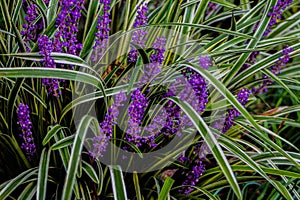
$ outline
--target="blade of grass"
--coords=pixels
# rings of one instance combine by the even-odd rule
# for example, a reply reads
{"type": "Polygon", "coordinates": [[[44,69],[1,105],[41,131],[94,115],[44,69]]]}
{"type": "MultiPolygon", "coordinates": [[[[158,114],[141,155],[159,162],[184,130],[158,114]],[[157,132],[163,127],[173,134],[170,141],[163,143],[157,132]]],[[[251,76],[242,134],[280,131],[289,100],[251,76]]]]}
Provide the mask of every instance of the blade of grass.
{"type": "Polygon", "coordinates": [[[109,166],[111,176],[111,180],[114,197],[115,200],[122,200],[127,199],[127,196],[126,189],[122,172],[120,166],[109,166]]]}
{"type": "Polygon", "coordinates": [[[76,175],[81,157],[80,155],[82,150],[85,138],[86,135],[90,124],[93,120],[94,120],[98,121],[94,118],[90,116],[84,116],[80,122],[79,126],[78,124],[78,129],[76,133],[75,138],[73,145],[69,162],[64,186],[63,187],[62,195],[61,199],[71,199],[73,187],[76,179],[76,175]]]}
{"type": "Polygon", "coordinates": [[[50,160],[51,151],[44,148],[42,151],[40,159],[38,175],[37,188],[37,198],[38,200],[42,200],[46,199],[47,181],[48,181],[49,171],[48,173],[50,160]]]}
{"type": "Polygon", "coordinates": [[[172,178],[168,177],[167,176],[164,182],[163,186],[159,194],[158,199],[159,200],[164,200],[168,199],[168,196],[174,182],[175,182],[172,178]]]}

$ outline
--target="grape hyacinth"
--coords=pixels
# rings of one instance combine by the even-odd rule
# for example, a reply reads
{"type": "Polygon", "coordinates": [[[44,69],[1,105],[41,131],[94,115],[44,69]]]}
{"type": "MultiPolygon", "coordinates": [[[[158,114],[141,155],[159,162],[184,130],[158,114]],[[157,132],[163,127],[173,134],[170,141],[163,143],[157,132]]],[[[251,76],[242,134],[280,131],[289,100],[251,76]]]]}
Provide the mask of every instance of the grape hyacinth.
{"type": "Polygon", "coordinates": [[[96,34],[96,36],[94,48],[95,49],[97,50],[97,55],[93,55],[95,56],[92,58],[95,62],[98,59],[96,58],[101,58],[103,54],[103,52],[106,48],[108,44],[108,40],[110,29],[109,25],[111,21],[110,18],[110,11],[109,13],[110,7],[110,0],[100,0],[100,4],[101,2],[103,5],[103,13],[101,17],[100,15],[98,19],[98,23],[97,27],[98,31],[96,34]]]}
{"type": "MultiPolygon", "coordinates": [[[[240,112],[235,108],[233,108],[227,111],[229,112],[226,115],[225,120],[225,124],[222,130],[222,133],[226,133],[231,127],[233,125],[233,121],[234,117],[239,116],[240,114],[240,112]]],[[[251,91],[245,88],[244,88],[238,93],[237,98],[238,100],[244,107],[248,101],[248,99],[251,93],[251,91]]]]}
{"type": "Polygon", "coordinates": [[[93,137],[92,142],[93,140],[93,146],[92,150],[89,151],[89,154],[95,159],[100,158],[98,157],[103,157],[103,152],[105,152],[108,145],[108,142],[110,138],[111,140],[113,130],[113,126],[116,125],[117,118],[119,114],[119,107],[124,106],[123,102],[126,101],[127,98],[124,92],[120,92],[120,93],[116,95],[115,101],[108,110],[103,121],[100,124],[100,132],[98,136],[93,137]]]}
{"type": "Polygon", "coordinates": [[[66,49],[66,53],[69,53],[77,56],[82,48],[82,44],[78,43],[77,36],[79,22],[79,18],[81,17],[82,4],[83,4],[84,0],[74,0],[66,1],[60,0],[61,10],[62,11],[58,14],[56,24],[58,28],[58,30],[55,34],[54,47],[55,47],[54,51],[57,52],[63,52],[64,47],[66,49]]]}
{"type": "MultiPolygon", "coordinates": [[[[38,40],[40,52],[38,53],[43,56],[43,60],[41,62],[43,66],[43,67],[50,68],[56,68],[56,65],[54,60],[51,56],[50,54],[52,53],[54,49],[53,45],[53,41],[50,39],[45,35],[43,36],[41,36],[38,40]]],[[[58,79],[50,78],[43,78],[42,80],[42,84],[47,87],[48,93],[49,94],[53,94],[53,96],[58,97],[60,96],[61,92],[57,91],[59,90],[59,83],[58,79]]]]}
{"type": "MultiPolygon", "coordinates": [[[[133,28],[139,28],[139,27],[148,25],[148,19],[147,15],[148,11],[148,4],[145,2],[137,8],[137,15],[133,26],[135,27],[133,28]]],[[[143,48],[145,48],[145,41],[147,40],[146,36],[148,32],[144,29],[138,29],[132,33],[132,42],[142,47],[143,48]]],[[[138,53],[136,49],[132,49],[129,53],[128,58],[129,56],[129,62],[134,63],[137,61],[138,53]]]]}
{"type": "Polygon", "coordinates": [[[32,41],[34,41],[36,38],[36,30],[37,28],[34,22],[36,20],[37,16],[37,7],[34,3],[30,3],[27,7],[27,9],[25,19],[27,23],[22,25],[23,29],[20,33],[23,37],[24,35],[24,42],[26,45],[26,51],[29,52],[31,51],[29,42],[32,41]]]}
{"type": "Polygon", "coordinates": [[[19,135],[23,140],[24,141],[21,145],[21,149],[23,149],[26,153],[29,159],[33,159],[32,158],[36,152],[36,147],[34,143],[34,140],[32,136],[32,130],[31,132],[32,127],[32,123],[30,119],[30,110],[28,106],[22,103],[20,103],[17,110],[18,122],[20,129],[23,132],[19,135]]]}
{"type": "MultiPolygon", "coordinates": [[[[277,76],[281,71],[281,67],[285,66],[290,60],[290,55],[289,55],[293,50],[293,48],[288,46],[286,46],[282,51],[282,57],[280,57],[278,61],[274,65],[270,67],[270,71],[275,75],[277,76]]],[[[257,88],[253,88],[252,91],[255,94],[261,94],[266,92],[269,90],[265,87],[268,85],[270,85],[274,83],[274,82],[270,80],[270,79],[267,75],[263,75],[264,80],[265,79],[261,85],[257,88]]]]}

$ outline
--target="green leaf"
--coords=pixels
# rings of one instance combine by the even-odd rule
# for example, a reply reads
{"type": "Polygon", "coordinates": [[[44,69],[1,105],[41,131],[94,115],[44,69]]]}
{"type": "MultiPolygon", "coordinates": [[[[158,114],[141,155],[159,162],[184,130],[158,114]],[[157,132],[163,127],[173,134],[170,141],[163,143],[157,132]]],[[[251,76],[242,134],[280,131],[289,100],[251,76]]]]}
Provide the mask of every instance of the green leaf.
{"type": "MultiPolygon", "coordinates": [[[[281,57],[282,56],[282,52],[278,52],[274,54],[261,60],[254,64],[249,68],[246,69],[233,78],[231,82],[232,82],[229,88],[232,88],[238,84],[239,84],[244,80],[249,77],[252,76],[261,70],[265,68],[270,66],[277,61],[277,59],[281,57]]],[[[300,44],[297,43],[297,44],[290,46],[293,48],[293,52],[289,53],[291,57],[298,56],[300,53],[296,50],[300,49],[300,44]]]]}
{"type": "Polygon", "coordinates": [[[164,182],[163,186],[160,193],[159,192],[158,200],[166,200],[168,197],[170,191],[174,182],[175,182],[172,178],[168,177],[167,176],[164,182]]]}
{"type": "Polygon", "coordinates": [[[262,176],[270,183],[283,195],[287,198],[291,200],[292,200],[292,198],[290,194],[286,196],[286,191],[282,189],[283,185],[282,187],[281,183],[276,183],[271,179],[267,176],[267,175],[256,162],[253,161],[244,151],[240,149],[233,143],[226,139],[221,137],[219,141],[224,145],[224,147],[231,151],[234,155],[239,157],[239,159],[240,159],[262,176]]]}
{"type": "Polygon", "coordinates": [[[139,178],[137,173],[135,171],[133,174],[133,181],[135,189],[136,195],[137,200],[143,200],[142,197],[140,189],[139,178]]]}
{"type": "Polygon", "coordinates": [[[28,170],[27,170],[23,172],[14,178],[9,181],[3,189],[1,189],[0,194],[0,199],[7,199],[7,198],[12,192],[26,181],[31,177],[36,174],[37,174],[37,168],[33,168],[28,170]]]}
{"type": "Polygon", "coordinates": [[[99,179],[96,172],[90,164],[85,161],[82,161],[82,166],[83,170],[93,181],[94,182],[98,184],[99,184],[99,179]]]}
{"type": "Polygon", "coordinates": [[[178,26],[200,28],[207,30],[209,30],[221,33],[236,36],[240,36],[249,39],[253,39],[255,38],[246,34],[241,33],[228,30],[214,27],[200,24],[184,23],[180,23],[172,22],[170,23],[166,23],[154,24],[148,25],[149,27],[156,26],[178,26]]]}
{"type": "Polygon", "coordinates": [[[38,200],[42,200],[46,199],[46,195],[48,176],[49,176],[48,172],[50,159],[51,151],[44,148],[41,154],[39,166],[38,178],[37,185],[37,198],[38,200]]]}
{"type": "Polygon", "coordinates": [[[51,146],[51,150],[56,150],[64,148],[72,145],[74,141],[74,135],[72,135],[67,137],[66,137],[58,141],[54,144],[51,146]]]}
{"type": "MultiPolygon", "coordinates": [[[[80,57],[84,58],[85,57],[86,57],[89,52],[90,49],[92,49],[92,46],[95,39],[95,34],[97,31],[97,27],[96,29],[98,18],[102,9],[100,10],[99,10],[91,25],[86,27],[88,28],[88,31],[87,33],[87,29],[85,29],[84,33],[86,36],[85,38],[84,36],[83,47],[80,53],[80,57]]],[[[94,0],[89,2],[91,3],[89,4],[98,2],[94,0]]],[[[90,9],[89,7],[89,12],[91,12],[90,9]]],[[[89,22],[90,21],[86,22],[89,23],[89,22]]]]}
{"type": "Polygon", "coordinates": [[[212,0],[210,1],[224,6],[232,9],[233,8],[239,8],[234,4],[230,3],[229,1],[221,0],[212,0]]]}
{"type": "Polygon", "coordinates": [[[99,185],[98,183],[97,192],[98,197],[100,194],[101,194],[103,186],[104,177],[103,170],[101,166],[101,164],[97,159],[96,161],[98,169],[99,185]]]}
{"type": "Polygon", "coordinates": [[[18,199],[19,200],[29,199],[33,199],[34,196],[36,192],[37,188],[37,187],[36,183],[32,182],[30,183],[29,183],[19,196],[18,199]]]}
{"type": "Polygon", "coordinates": [[[37,67],[27,68],[23,67],[25,68],[0,68],[0,77],[22,78],[54,78],[70,80],[82,82],[93,85],[97,87],[101,87],[99,79],[89,74],[81,72],[71,70],[54,68],[45,68],[37,67]]]}
{"type": "Polygon", "coordinates": [[[58,0],[50,0],[49,3],[48,7],[49,7],[47,11],[47,16],[48,24],[50,24],[55,19],[57,14],[56,15],[56,11],[58,6],[58,0]]]}
{"type": "Polygon", "coordinates": [[[111,176],[111,180],[114,197],[115,200],[122,200],[127,199],[127,196],[126,189],[122,172],[120,166],[109,166],[111,176]]]}
{"type": "Polygon", "coordinates": [[[44,139],[43,140],[42,145],[43,143],[43,147],[44,146],[50,141],[52,137],[58,133],[61,129],[66,128],[61,126],[61,125],[58,124],[52,127],[51,128],[48,132],[44,139]]]}
{"type": "Polygon", "coordinates": [[[285,83],[278,78],[278,77],[268,70],[266,69],[264,69],[263,72],[270,77],[275,81],[281,85],[290,95],[297,103],[300,103],[299,97],[293,92],[292,92],[288,86],[284,84],[285,83]]]}
{"type": "Polygon", "coordinates": [[[63,185],[63,190],[61,199],[71,199],[73,187],[76,179],[76,175],[81,157],[81,153],[86,135],[90,124],[94,120],[96,125],[98,121],[94,118],[90,116],[84,116],[81,120],[79,126],[78,124],[78,129],[75,135],[75,139],[73,145],[69,162],[64,186],[63,185]]]}
{"type": "Polygon", "coordinates": [[[210,200],[219,200],[220,199],[219,196],[211,194],[210,192],[203,188],[202,188],[195,186],[189,186],[201,192],[207,196],[210,200]]]}

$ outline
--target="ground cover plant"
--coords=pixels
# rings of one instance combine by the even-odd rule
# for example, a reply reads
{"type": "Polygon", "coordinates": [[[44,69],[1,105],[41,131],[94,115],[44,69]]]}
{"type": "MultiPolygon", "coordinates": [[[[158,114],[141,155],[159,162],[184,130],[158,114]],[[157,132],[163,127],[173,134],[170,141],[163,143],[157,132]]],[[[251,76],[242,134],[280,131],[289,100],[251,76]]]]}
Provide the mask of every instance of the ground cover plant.
{"type": "Polygon", "coordinates": [[[300,199],[300,133],[300,83],[300,36],[300,1],[294,0],[230,1],[216,0],[125,1],[105,0],[0,0],[0,111],[0,199],[173,199],[300,199]]]}

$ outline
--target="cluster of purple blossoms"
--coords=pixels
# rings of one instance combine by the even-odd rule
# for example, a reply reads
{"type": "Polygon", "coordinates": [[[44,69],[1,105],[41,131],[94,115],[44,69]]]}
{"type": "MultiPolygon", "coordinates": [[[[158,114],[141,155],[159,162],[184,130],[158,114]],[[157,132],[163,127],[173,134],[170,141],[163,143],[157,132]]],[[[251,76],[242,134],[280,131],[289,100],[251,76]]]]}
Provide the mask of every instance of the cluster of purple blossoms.
{"type": "MultiPolygon", "coordinates": [[[[224,123],[224,126],[222,130],[222,133],[226,133],[231,127],[233,125],[233,121],[234,117],[236,117],[240,115],[240,112],[235,108],[233,108],[227,111],[229,112],[226,115],[224,123]]],[[[244,88],[238,93],[237,98],[238,100],[244,107],[248,101],[248,99],[251,93],[251,91],[245,88],[244,88]]]]}
{"type": "MultiPolygon", "coordinates": [[[[186,78],[190,86],[188,87],[192,87],[193,90],[198,102],[197,103],[198,107],[196,108],[198,112],[203,112],[206,107],[206,105],[208,101],[208,97],[207,84],[204,78],[198,73],[194,70],[190,68],[186,68],[188,69],[183,70],[183,74],[186,78]]],[[[200,56],[199,61],[199,65],[205,69],[208,69],[211,63],[210,58],[207,56],[200,56]]]]}
{"type": "Polygon", "coordinates": [[[187,161],[190,163],[191,169],[185,170],[184,169],[185,174],[185,178],[186,177],[182,184],[183,186],[187,186],[188,187],[183,187],[177,191],[186,195],[190,194],[194,189],[194,188],[190,186],[195,186],[201,176],[205,170],[205,165],[202,161],[202,158],[199,157],[201,149],[200,145],[195,145],[193,153],[196,159],[192,160],[182,155],[179,159],[180,163],[181,161],[183,162],[187,161]]]}
{"type": "Polygon", "coordinates": [[[209,2],[208,6],[206,10],[206,14],[208,15],[209,14],[218,7],[218,4],[216,3],[209,2]]]}
{"type": "Polygon", "coordinates": [[[30,110],[28,106],[22,103],[20,103],[17,110],[18,122],[19,126],[20,124],[20,130],[23,132],[19,135],[24,141],[21,145],[21,149],[23,149],[26,153],[29,159],[31,159],[34,155],[36,152],[36,147],[34,143],[34,140],[32,136],[32,130],[31,132],[32,127],[32,123],[30,119],[30,110]]]}
{"type": "Polygon", "coordinates": [[[69,53],[77,56],[82,48],[82,44],[78,43],[77,38],[78,27],[79,23],[79,19],[81,16],[82,5],[84,1],[85,0],[74,0],[66,1],[60,0],[61,10],[61,11],[58,15],[56,23],[57,23],[58,30],[55,34],[55,38],[54,42],[55,52],[63,52],[64,47],[66,49],[66,53],[69,53]]]}
{"type": "MultiPolygon", "coordinates": [[[[282,51],[282,55],[276,63],[276,64],[270,67],[270,71],[275,75],[277,76],[281,71],[281,67],[285,66],[290,60],[290,55],[289,55],[293,50],[293,48],[288,46],[286,46],[282,51]]],[[[265,79],[262,83],[258,88],[253,88],[252,91],[255,94],[261,94],[266,92],[269,90],[265,87],[268,85],[270,85],[274,83],[274,82],[270,80],[270,78],[266,75],[264,73],[263,78],[265,79]]]]}
{"type": "Polygon", "coordinates": [[[108,39],[110,30],[110,26],[109,25],[111,21],[110,18],[110,11],[109,13],[110,7],[110,0],[100,0],[100,4],[101,2],[103,5],[103,13],[101,17],[100,15],[98,19],[98,23],[97,27],[98,31],[96,34],[95,44],[94,49],[97,49],[95,50],[100,51],[96,53],[98,54],[91,58],[95,61],[103,56],[103,52],[106,48],[108,44],[108,39]]]}
{"type": "MultiPolygon", "coordinates": [[[[160,113],[152,119],[152,122],[144,129],[152,134],[148,136],[143,136],[139,135],[142,129],[137,125],[140,125],[136,123],[132,124],[130,118],[128,125],[132,127],[130,127],[128,133],[130,133],[124,137],[129,142],[131,142],[139,147],[143,146],[156,147],[155,139],[159,136],[164,135],[168,138],[178,134],[178,130],[181,122],[180,118],[181,110],[179,106],[172,101],[168,100],[164,105],[164,110],[160,111],[160,113]]],[[[162,98],[171,97],[175,95],[172,91],[168,90],[163,96],[162,98]]],[[[138,116],[140,116],[139,123],[141,123],[142,118],[144,114],[144,109],[139,109],[138,116]]],[[[141,108],[146,106],[146,102],[144,102],[141,107],[141,108]]],[[[127,150],[130,148],[126,146],[122,149],[127,150]]],[[[141,105],[141,103],[134,103],[134,105],[141,105]]],[[[141,97],[139,98],[143,101],[145,97],[141,97]]],[[[133,114],[129,113],[130,117],[133,114]]],[[[136,117],[136,115],[133,116],[136,117]]],[[[137,101],[140,102],[142,101],[137,101]]],[[[130,111],[130,106],[129,109],[130,111]]]]}
{"type": "MultiPolygon", "coordinates": [[[[41,36],[38,40],[40,52],[38,53],[43,56],[43,60],[41,62],[43,66],[43,67],[50,68],[56,68],[56,65],[54,60],[51,56],[50,54],[52,53],[54,49],[53,45],[53,41],[46,36],[44,35],[45,36],[41,36]]],[[[59,89],[59,83],[58,79],[48,78],[43,78],[42,80],[42,84],[47,87],[48,93],[49,94],[53,94],[53,96],[60,97],[58,96],[62,93],[58,91],[59,89]]]]}
{"type": "Polygon", "coordinates": [[[128,110],[128,114],[130,118],[128,121],[128,125],[129,127],[127,131],[127,133],[131,134],[132,135],[136,135],[140,134],[141,130],[140,123],[141,125],[142,121],[146,107],[148,106],[148,98],[143,94],[139,88],[138,88],[134,90],[131,95],[131,103],[129,106],[128,110]]]}
{"type": "Polygon", "coordinates": [[[279,0],[276,5],[271,8],[271,12],[268,13],[268,16],[272,18],[271,19],[269,23],[265,32],[264,32],[263,36],[267,36],[272,30],[271,29],[272,26],[276,24],[278,19],[281,19],[282,11],[284,11],[287,7],[288,6],[294,1],[292,0],[279,0]]]}
{"type": "Polygon", "coordinates": [[[162,37],[163,38],[157,38],[157,40],[152,45],[154,52],[150,57],[150,62],[147,66],[146,64],[144,75],[142,78],[141,82],[145,84],[162,71],[161,70],[159,67],[160,66],[161,66],[164,60],[164,54],[166,50],[165,46],[166,42],[166,38],[162,37]]]}
{"type": "Polygon", "coordinates": [[[34,23],[37,18],[37,7],[34,3],[30,3],[27,7],[27,9],[25,19],[27,23],[22,25],[23,29],[20,33],[23,37],[24,35],[24,41],[26,45],[26,51],[29,52],[31,50],[29,46],[30,46],[29,42],[35,40],[36,38],[36,30],[37,28],[35,24],[34,23]]]}
{"type": "MultiPolygon", "coordinates": [[[[148,11],[148,7],[147,3],[144,3],[138,7],[137,10],[137,14],[136,19],[134,23],[134,28],[139,28],[139,27],[148,25],[148,19],[147,15],[148,11]]],[[[148,32],[144,29],[138,29],[132,33],[132,41],[133,43],[138,45],[142,48],[145,48],[145,41],[147,40],[146,36],[148,32]]],[[[137,50],[134,49],[130,51],[128,56],[129,58],[129,62],[134,63],[137,61],[138,54],[137,50]]]]}
{"type": "MultiPolygon", "coordinates": [[[[196,111],[200,113],[203,112],[206,107],[208,101],[208,97],[207,84],[205,80],[202,76],[192,69],[189,68],[182,72],[184,76],[187,80],[187,83],[185,83],[184,91],[180,95],[181,100],[185,100],[186,101],[193,106],[196,111]],[[197,101],[194,100],[197,99],[197,101]]],[[[195,145],[193,153],[196,159],[191,159],[183,155],[181,155],[178,159],[179,162],[188,162],[190,167],[189,169],[184,169],[183,172],[186,178],[181,185],[188,187],[182,187],[179,192],[187,195],[194,190],[191,186],[195,186],[201,176],[205,170],[205,165],[202,161],[205,157],[209,149],[205,153],[203,147],[204,145],[195,145]]],[[[208,69],[211,64],[211,59],[207,56],[200,56],[199,61],[199,65],[205,69],[208,69]]],[[[192,126],[191,122],[186,115],[180,118],[183,124],[187,126],[192,126]]],[[[182,79],[178,79],[178,82],[184,84],[184,81],[182,79]]]]}
{"type": "Polygon", "coordinates": [[[155,42],[153,44],[153,48],[155,52],[155,53],[150,56],[150,61],[151,63],[155,63],[162,64],[164,59],[164,54],[166,50],[165,47],[166,42],[166,38],[162,37],[163,38],[157,38],[155,42]]]}
{"type": "MultiPolygon", "coordinates": [[[[130,119],[128,124],[130,127],[126,138],[129,142],[133,142],[135,144],[139,147],[143,145],[147,145],[151,147],[158,146],[155,142],[155,138],[160,135],[163,134],[169,137],[173,135],[177,132],[180,122],[179,118],[181,109],[176,104],[171,101],[167,101],[164,105],[164,110],[158,115],[153,118],[151,123],[145,128],[146,131],[151,132],[151,136],[140,136],[141,130],[140,124],[141,124],[145,109],[148,104],[148,99],[142,94],[141,94],[139,88],[132,93],[132,102],[129,108],[129,113],[130,119]]],[[[150,80],[161,71],[159,67],[163,62],[164,58],[165,46],[166,38],[158,38],[153,44],[154,53],[150,57],[151,63],[146,66],[145,74],[142,78],[142,83],[145,83],[150,80]]],[[[168,90],[163,96],[164,98],[176,95],[172,91],[168,90]]],[[[126,146],[124,150],[129,150],[126,146]]]]}
{"type": "MultiPolygon", "coordinates": [[[[181,110],[179,106],[177,104],[170,100],[169,99],[165,105],[164,106],[165,111],[166,109],[167,117],[165,123],[161,131],[165,135],[170,137],[176,134],[180,137],[180,133],[178,132],[181,121],[180,114],[181,116],[181,110]]],[[[164,97],[171,97],[175,96],[174,92],[171,90],[169,90],[165,93],[164,97]]]]}
{"type": "MultiPolygon", "coordinates": [[[[282,12],[294,1],[292,0],[279,0],[276,5],[272,7],[270,12],[268,14],[269,17],[271,17],[271,19],[267,27],[267,28],[263,34],[263,37],[266,37],[272,31],[271,27],[277,23],[277,19],[281,19],[282,12]]],[[[259,52],[252,52],[250,56],[247,61],[248,62],[244,64],[241,69],[240,72],[250,67],[250,64],[254,64],[256,61],[256,59],[259,54],[259,52]]],[[[259,21],[254,25],[253,32],[255,32],[256,31],[260,23],[260,21],[259,21]]],[[[245,42],[248,43],[249,41],[245,42]]]]}
{"type": "Polygon", "coordinates": [[[113,130],[113,126],[116,125],[116,121],[119,114],[119,107],[124,106],[123,102],[126,101],[127,98],[124,92],[120,92],[120,93],[116,95],[115,101],[108,110],[103,121],[100,124],[100,132],[98,136],[93,137],[92,142],[93,140],[93,146],[92,150],[89,151],[89,154],[95,159],[100,158],[98,157],[103,157],[103,152],[105,152],[108,145],[108,142],[110,138],[111,140],[113,130]]]}
{"type": "MultiPolygon", "coordinates": [[[[146,145],[154,147],[156,145],[154,141],[155,139],[155,135],[145,136],[141,136],[142,128],[141,126],[142,120],[144,116],[145,110],[148,105],[148,99],[145,94],[141,93],[141,90],[138,88],[131,93],[131,102],[128,108],[128,116],[129,116],[127,133],[125,137],[127,141],[132,143],[139,147],[146,145]]],[[[124,146],[123,148],[124,150],[128,150],[131,148],[128,146],[124,146]]]]}

